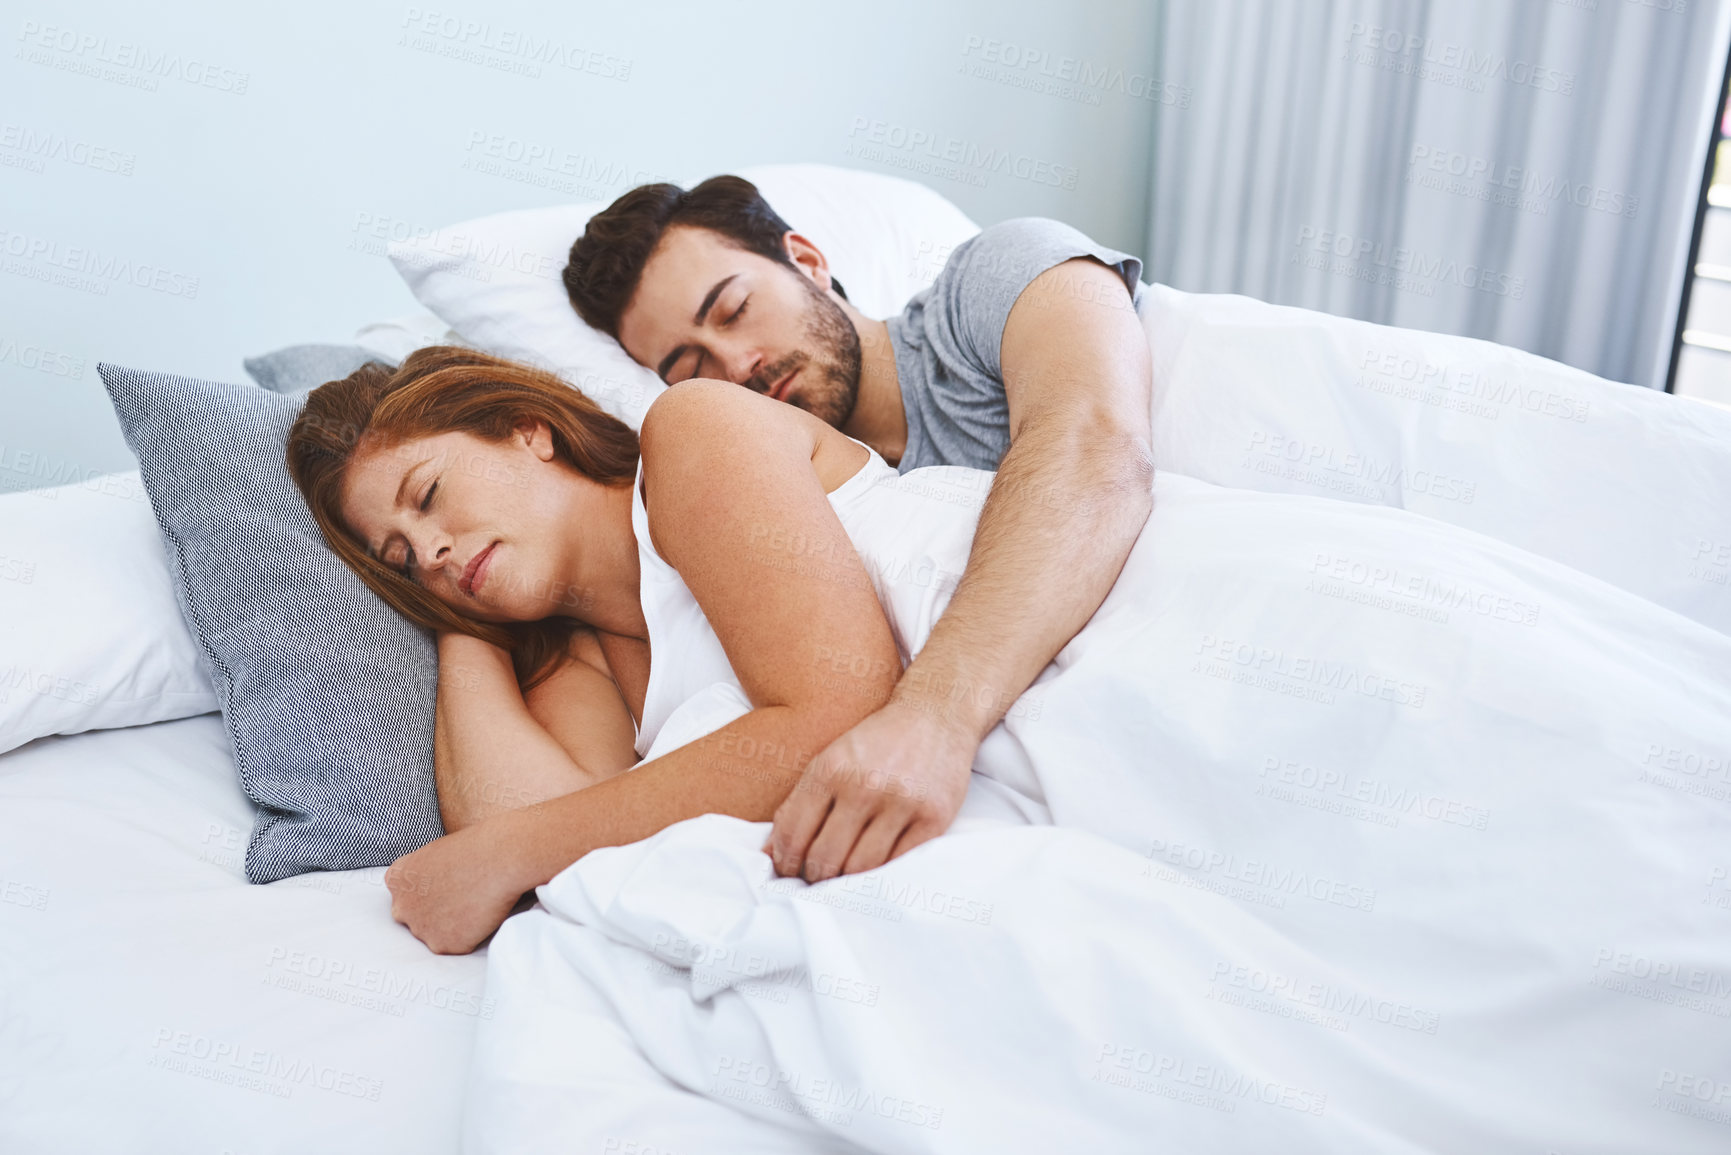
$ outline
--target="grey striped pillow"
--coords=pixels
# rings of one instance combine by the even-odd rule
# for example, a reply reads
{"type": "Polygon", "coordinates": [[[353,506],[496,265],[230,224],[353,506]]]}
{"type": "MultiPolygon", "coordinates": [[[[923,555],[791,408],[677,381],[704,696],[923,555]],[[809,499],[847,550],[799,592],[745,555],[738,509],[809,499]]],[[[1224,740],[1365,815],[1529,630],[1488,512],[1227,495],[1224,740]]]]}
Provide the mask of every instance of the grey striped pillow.
{"type": "Polygon", "coordinates": [[[140,469],[163,540],[180,610],[197,641],[227,726],[242,789],[259,808],[246,856],[246,877],[258,884],[313,870],[343,870],[386,864],[443,834],[433,777],[433,728],[438,654],[431,634],[406,620],[364,585],[326,546],[284,464],[286,436],[305,399],[252,387],[97,365],[140,469]]]}
{"type": "Polygon", "coordinates": [[[395,361],[362,347],[350,345],[304,344],[284,347],[242,361],[248,375],[262,387],[277,393],[290,394],[312,389],[328,381],[344,378],[369,361],[377,361],[394,368],[395,361]]]}

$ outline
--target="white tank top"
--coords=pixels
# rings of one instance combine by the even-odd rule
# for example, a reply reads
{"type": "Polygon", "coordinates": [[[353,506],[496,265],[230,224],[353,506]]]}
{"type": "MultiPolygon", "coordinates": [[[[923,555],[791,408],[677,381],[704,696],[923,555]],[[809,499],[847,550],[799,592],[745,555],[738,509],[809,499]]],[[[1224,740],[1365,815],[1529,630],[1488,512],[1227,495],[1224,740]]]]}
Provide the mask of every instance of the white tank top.
{"type": "MultiPolygon", "coordinates": [[[[934,623],[947,604],[966,562],[980,510],[995,474],[961,467],[928,467],[900,474],[870,448],[866,464],[827,497],[864,563],[889,622],[904,666],[927,640],[934,623]]],[[[656,552],[650,538],[640,464],[633,492],[632,522],[639,549],[641,602],[649,633],[651,670],[635,749],[645,757],[673,712],[702,695],[750,708],[718,638],[677,571],[656,552]],[[731,696],[717,687],[732,687],[731,696]]]]}
{"type": "MultiPolygon", "coordinates": [[[[923,467],[901,474],[861,442],[870,454],[863,468],[827,496],[862,561],[887,618],[904,668],[925,644],[954,591],[967,562],[980,513],[996,475],[990,471],[954,466],[923,467]]],[[[716,730],[753,709],[704,613],[676,570],[655,551],[650,538],[641,463],[633,489],[632,522],[640,557],[640,596],[650,641],[650,674],[635,749],[644,760],[653,759],[716,730]]],[[[976,756],[968,793],[954,830],[969,820],[1050,823],[1044,792],[1022,742],[1001,722],[984,739],[976,756]]]]}

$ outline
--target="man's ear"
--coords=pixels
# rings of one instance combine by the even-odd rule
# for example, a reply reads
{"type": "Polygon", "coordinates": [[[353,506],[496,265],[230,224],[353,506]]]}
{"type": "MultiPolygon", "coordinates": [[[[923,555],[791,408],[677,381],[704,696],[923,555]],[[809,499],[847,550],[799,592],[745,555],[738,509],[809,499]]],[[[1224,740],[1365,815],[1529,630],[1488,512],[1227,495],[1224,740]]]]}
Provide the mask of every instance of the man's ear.
{"type": "Polygon", "coordinates": [[[810,239],[795,231],[790,231],[782,237],[785,250],[799,272],[813,281],[819,289],[827,291],[831,286],[831,276],[827,260],[821,251],[810,239]]]}

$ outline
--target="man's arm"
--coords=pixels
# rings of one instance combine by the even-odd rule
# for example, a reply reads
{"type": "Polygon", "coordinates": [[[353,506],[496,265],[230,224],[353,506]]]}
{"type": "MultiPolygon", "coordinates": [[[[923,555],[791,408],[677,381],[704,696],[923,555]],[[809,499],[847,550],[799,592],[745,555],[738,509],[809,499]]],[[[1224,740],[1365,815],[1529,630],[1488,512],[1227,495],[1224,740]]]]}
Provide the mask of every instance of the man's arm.
{"type": "Polygon", "coordinates": [[[813,758],[800,788],[779,809],[768,845],[779,873],[816,880],[875,867],[947,829],[959,809],[977,746],[1041,670],[1092,616],[1114,583],[1152,507],[1151,357],[1128,290],[1118,273],[1091,258],[1076,258],[1041,273],[1017,298],[1004,329],[999,357],[1008,401],[1011,444],[983,509],[965,573],[926,645],[900,679],[889,702],[813,758]]]}

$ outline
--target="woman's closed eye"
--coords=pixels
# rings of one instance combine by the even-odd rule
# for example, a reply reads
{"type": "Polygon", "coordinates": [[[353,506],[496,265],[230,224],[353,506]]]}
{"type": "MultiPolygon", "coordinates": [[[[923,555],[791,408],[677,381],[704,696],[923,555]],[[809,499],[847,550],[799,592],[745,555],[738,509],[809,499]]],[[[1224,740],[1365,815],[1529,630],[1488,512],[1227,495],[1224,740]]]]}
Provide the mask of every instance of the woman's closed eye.
{"type": "MultiPolygon", "coordinates": [[[[412,546],[407,551],[404,562],[398,571],[406,580],[415,581],[413,570],[415,560],[412,546]]],[[[439,479],[435,479],[420,502],[418,507],[422,513],[428,512],[432,501],[433,495],[439,484],[439,479]]]]}

